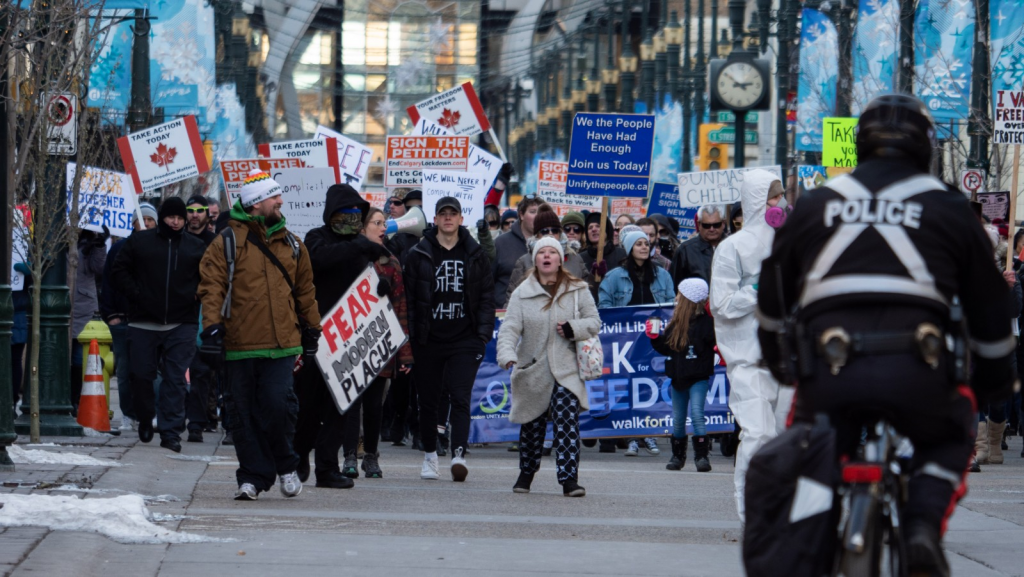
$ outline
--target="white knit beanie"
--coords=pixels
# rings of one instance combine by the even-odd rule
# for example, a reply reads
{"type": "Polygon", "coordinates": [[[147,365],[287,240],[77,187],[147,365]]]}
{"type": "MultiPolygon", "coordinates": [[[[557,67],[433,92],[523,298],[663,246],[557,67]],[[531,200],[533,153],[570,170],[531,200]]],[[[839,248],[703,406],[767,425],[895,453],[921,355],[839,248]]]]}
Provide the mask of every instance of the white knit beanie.
{"type": "Polygon", "coordinates": [[[694,277],[685,279],[678,284],[678,291],[687,299],[695,303],[700,303],[708,299],[709,289],[708,283],[699,277],[694,277]]]}
{"type": "Polygon", "coordinates": [[[244,181],[240,193],[240,198],[243,208],[248,208],[259,202],[273,197],[282,194],[282,190],[279,184],[271,178],[269,174],[257,168],[252,170],[244,181]]]}
{"type": "Polygon", "coordinates": [[[540,249],[546,247],[550,247],[556,249],[563,261],[565,260],[564,250],[560,242],[552,236],[547,236],[535,241],[533,245],[531,256],[535,263],[536,257],[540,249]]]}

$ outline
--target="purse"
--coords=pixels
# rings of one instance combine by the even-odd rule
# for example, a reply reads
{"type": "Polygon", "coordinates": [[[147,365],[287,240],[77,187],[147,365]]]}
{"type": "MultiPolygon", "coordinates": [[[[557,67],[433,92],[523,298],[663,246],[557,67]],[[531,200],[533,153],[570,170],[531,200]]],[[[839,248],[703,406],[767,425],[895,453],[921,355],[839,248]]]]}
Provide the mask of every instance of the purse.
{"type": "MultiPolygon", "coordinates": [[[[604,358],[603,349],[599,336],[595,336],[581,341],[575,341],[577,362],[579,371],[580,378],[584,381],[596,380],[603,376],[604,358]]],[[[574,292],[574,318],[579,318],[578,295],[578,290],[574,292]]]]}

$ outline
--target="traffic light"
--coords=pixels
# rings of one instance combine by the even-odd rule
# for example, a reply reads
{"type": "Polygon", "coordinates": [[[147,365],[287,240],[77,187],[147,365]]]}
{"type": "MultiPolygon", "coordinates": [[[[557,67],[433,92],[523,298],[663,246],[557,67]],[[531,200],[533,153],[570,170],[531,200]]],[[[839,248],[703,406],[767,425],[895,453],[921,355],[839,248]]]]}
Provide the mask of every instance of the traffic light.
{"type": "Polygon", "coordinates": [[[698,157],[696,163],[700,171],[728,169],[728,144],[720,142],[713,142],[721,130],[727,126],[721,123],[700,124],[699,133],[698,157]]]}

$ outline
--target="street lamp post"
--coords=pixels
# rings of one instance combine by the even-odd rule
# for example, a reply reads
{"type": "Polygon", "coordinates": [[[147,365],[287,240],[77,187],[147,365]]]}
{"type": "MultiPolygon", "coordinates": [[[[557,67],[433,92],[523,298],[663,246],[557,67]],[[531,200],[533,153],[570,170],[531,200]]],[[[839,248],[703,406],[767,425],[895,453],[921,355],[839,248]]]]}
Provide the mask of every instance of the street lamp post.
{"type": "Polygon", "coordinates": [[[559,105],[558,98],[559,72],[561,60],[559,52],[553,51],[551,57],[550,63],[551,69],[551,83],[548,90],[548,105],[546,111],[546,116],[548,124],[548,128],[547,132],[548,140],[546,144],[547,149],[553,154],[558,144],[559,105]]]}
{"type": "Polygon", "coordinates": [[[795,12],[793,5],[793,0],[780,0],[780,6],[778,22],[778,51],[777,65],[778,69],[777,94],[776,137],[776,163],[782,168],[784,176],[787,172],[788,162],[788,121],[786,117],[790,80],[790,60],[793,41],[795,12]]]}
{"type": "Polygon", "coordinates": [[[604,87],[605,97],[605,112],[615,111],[617,107],[616,99],[620,77],[619,72],[615,64],[615,56],[614,52],[615,42],[614,28],[615,18],[614,8],[609,9],[607,33],[608,33],[608,46],[606,66],[602,73],[602,82],[604,87]]]}
{"type": "Polygon", "coordinates": [[[650,114],[653,110],[654,96],[653,92],[655,77],[655,52],[649,24],[649,10],[650,0],[643,0],[641,21],[642,35],[642,41],[640,45],[641,69],[641,98],[645,105],[645,110],[650,114]]]}
{"type": "Polygon", "coordinates": [[[683,47],[682,97],[683,117],[682,171],[687,172],[692,171],[692,153],[693,131],[692,121],[693,107],[692,97],[693,79],[693,62],[691,56],[691,34],[692,0],[684,0],[683,47]]]}
{"type": "Polygon", "coordinates": [[[667,50],[667,44],[664,30],[660,30],[654,35],[653,39],[655,54],[655,78],[656,90],[655,97],[656,105],[659,109],[663,103],[665,94],[671,94],[671,90],[669,84],[667,76],[667,65],[668,61],[667,50]]]}
{"type": "Polygon", "coordinates": [[[598,112],[600,107],[600,101],[601,83],[599,70],[600,48],[600,28],[598,22],[599,18],[595,17],[593,28],[593,61],[591,70],[585,86],[587,103],[587,110],[590,112],[598,112]]]}
{"type": "MultiPolygon", "coordinates": [[[[702,123],[704,118],[705,102],[704,97],[706,86],[706,60],[704,48],[704,29],[705,7],[704,0],[698,0],[697,9],[699,23],[697,33],[697,47],[695,68],[693,76],[694,84],[693,89],[694,97],[693,99],[694,111],[698,126],[702,123]]],[[[712,0],[714,8],[717,8],[717,2],[712,0]]],[[[712,34],[712,42],[714,37],[712,34]]]]}
{"type": "Polygon", "coordinates": [[[666,42],[667,67],[668,79],[668,92],[673,101],[678,99],[680,88],[679,84],[680,76],[680,47],[683,40],[683,30],[678,21],[677,11],[673,10],[669,21],[664,30],[664,38],[666,42]]]}
{"type": "Polygon", "coordinates": [[[563,87],[562,99],[558,102],[561,114],[562,142],[562,147],[568,157],[570,134],[571,130],[570,126],[573,113],[573,57],[574,55],[573,44],[570,40],[568,47],[568,59],[567,70],[563,87]]]}
{"type": "Polygon", "coordinates": [[[622,92],[620,103],[620,112],[633,113],[635,109],[634,102],[634,93],[636,74],[638,67],[638,59],[634,54],[631,47],[630,29],[630,21],[632,13],[632,0],[626,0],[624,7],[623,24],[623,48],[619,60],[619,68],[621,72],[622,92]]]}

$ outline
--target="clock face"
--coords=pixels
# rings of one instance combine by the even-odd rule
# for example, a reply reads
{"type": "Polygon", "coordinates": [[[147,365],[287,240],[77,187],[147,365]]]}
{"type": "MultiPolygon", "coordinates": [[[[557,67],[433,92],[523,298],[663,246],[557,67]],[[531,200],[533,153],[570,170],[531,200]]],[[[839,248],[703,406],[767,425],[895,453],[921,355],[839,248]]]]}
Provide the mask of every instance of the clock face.
{"type": "Polygon", "coordinates": [[[760,100],[766,88],[761,74],[755,66],[746,62],[734,62],[724,66],[719,72],[716,83],[719,96],[724,103],[733,109],[743,109],[754,105],[760,100]]]}

